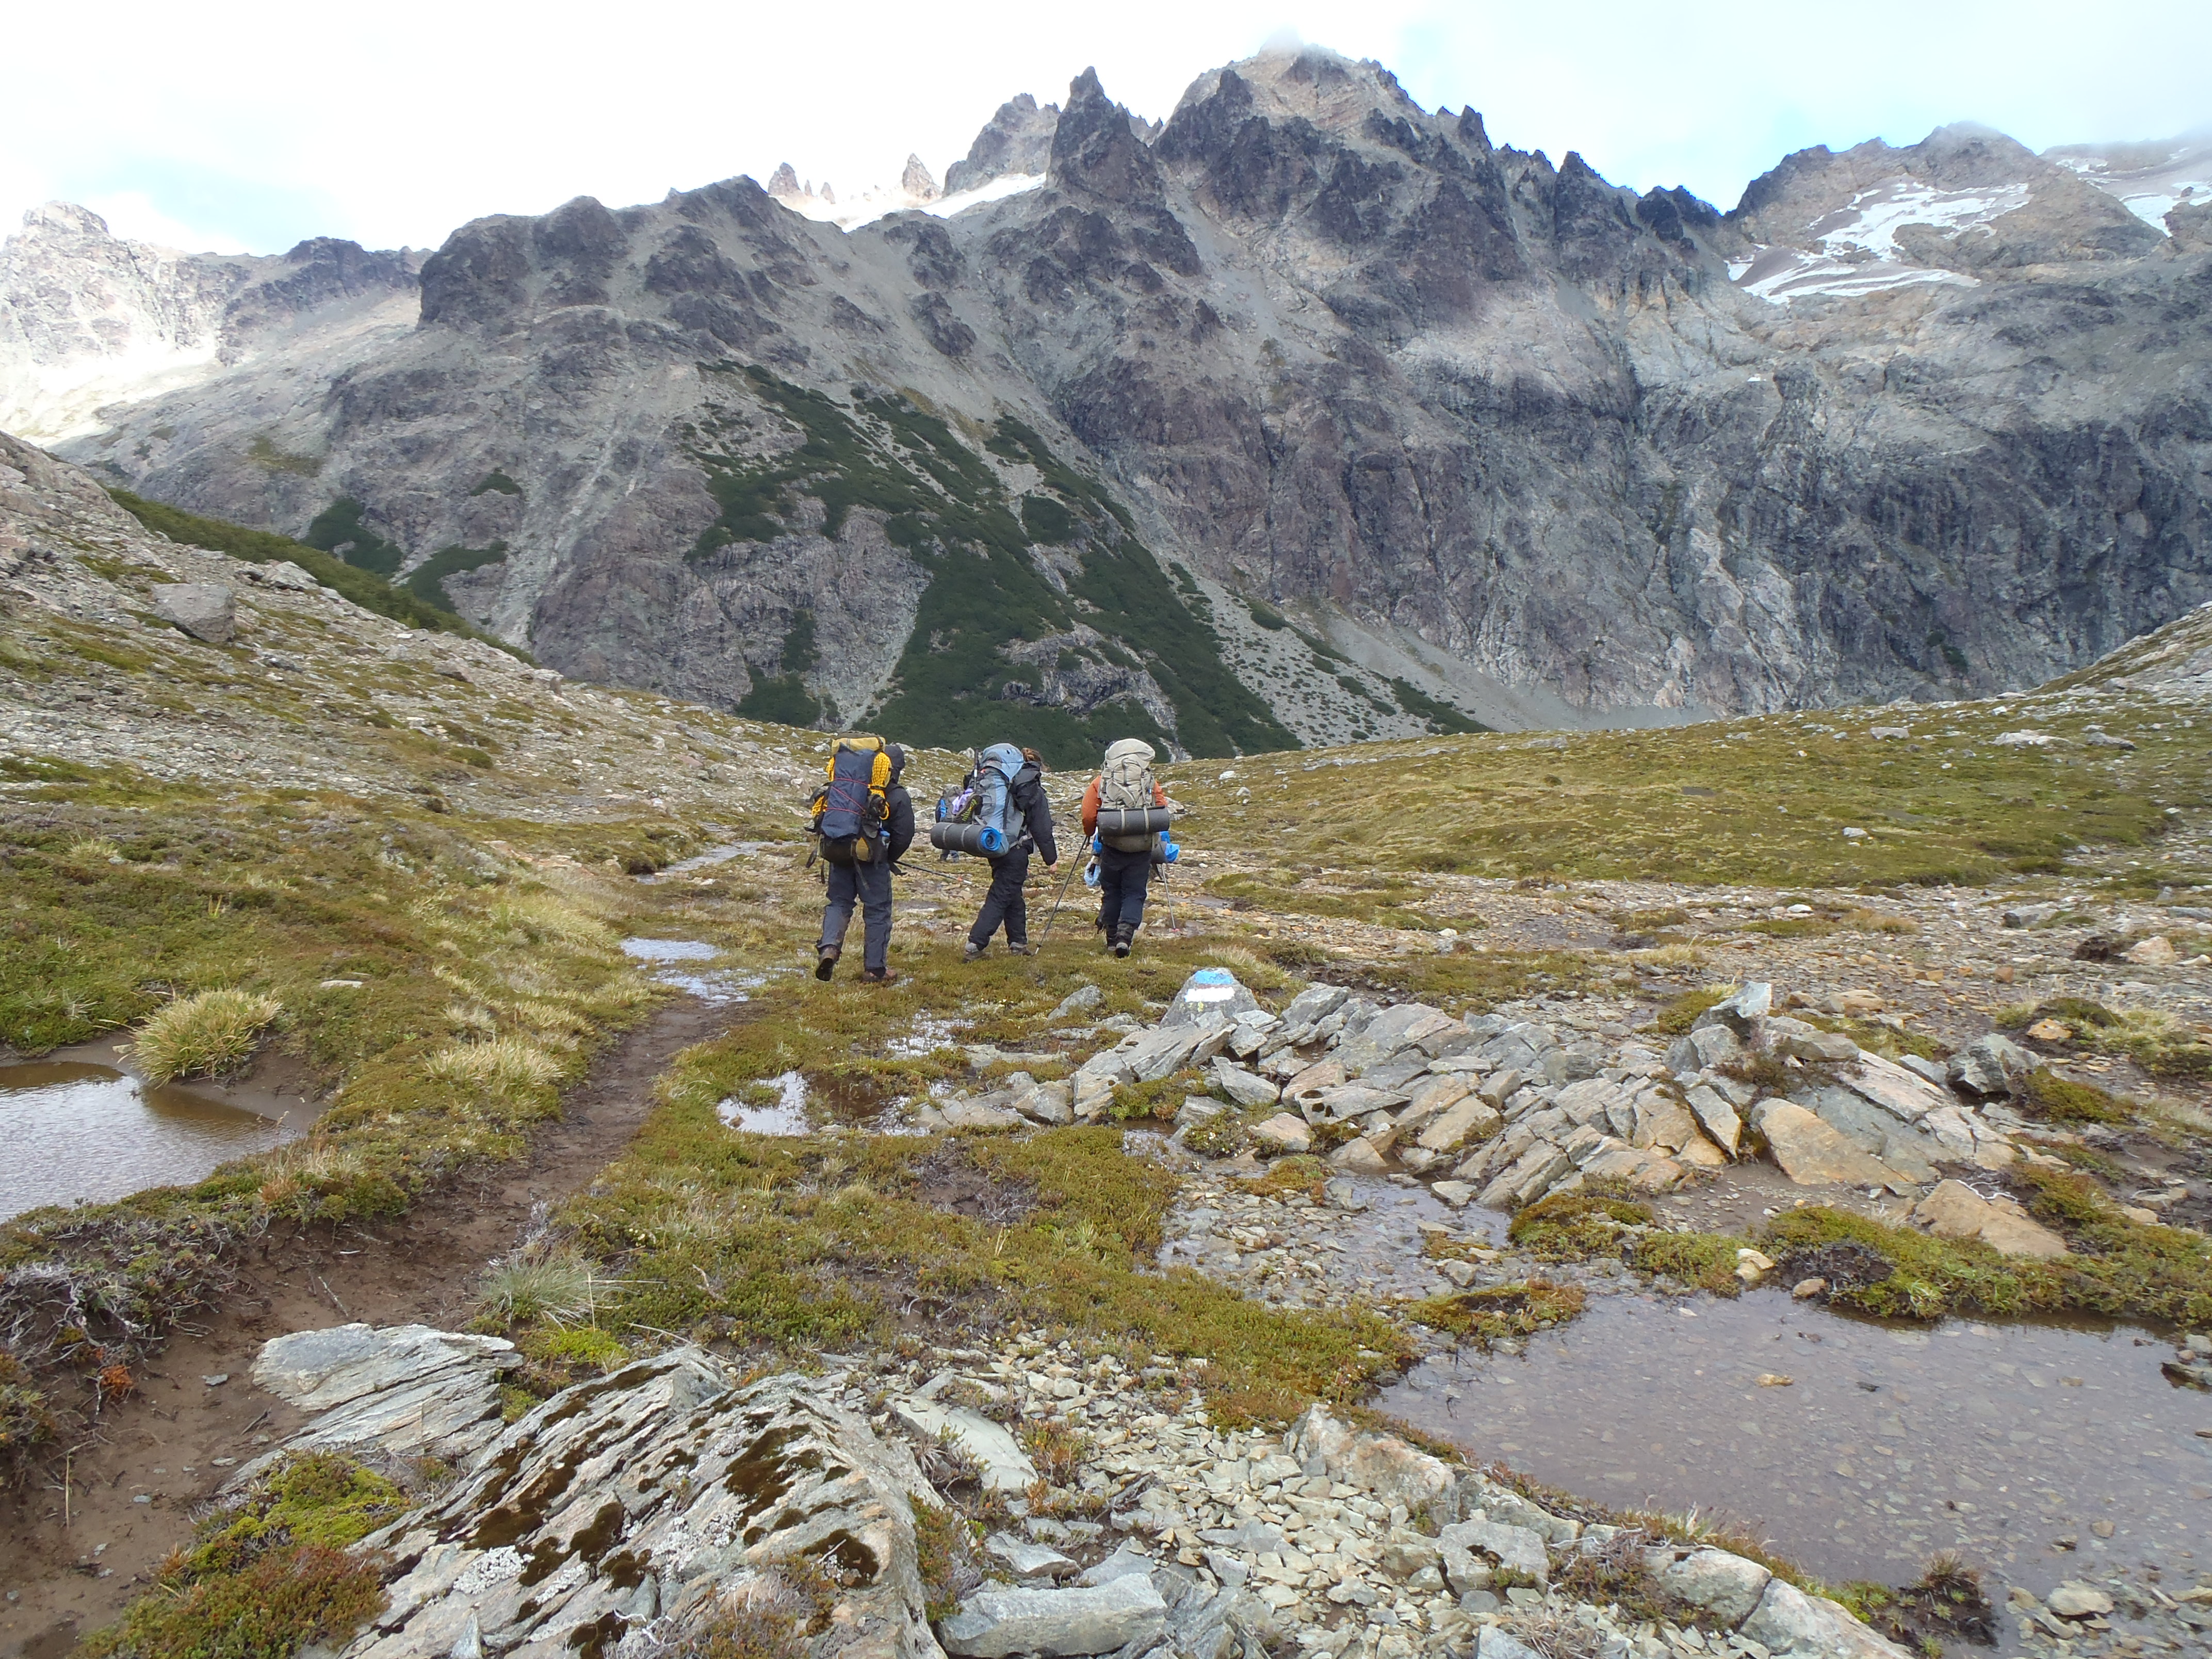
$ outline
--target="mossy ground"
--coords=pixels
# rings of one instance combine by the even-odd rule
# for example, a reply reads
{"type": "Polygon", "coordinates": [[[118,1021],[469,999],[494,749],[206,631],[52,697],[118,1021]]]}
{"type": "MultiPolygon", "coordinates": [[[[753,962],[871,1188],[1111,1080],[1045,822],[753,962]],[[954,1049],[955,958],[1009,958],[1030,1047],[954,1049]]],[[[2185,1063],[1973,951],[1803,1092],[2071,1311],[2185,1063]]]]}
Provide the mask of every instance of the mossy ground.
{"type": "Polygon", "coordinates": [[[398,1486],[349,1459],[327,1453],[285,1460],[240,1501],[220,1505],[198,1524],[191,1542],[163,1562],[154,1593],[140,1599],[119,1623],[87,1636],[78,1650],[91,1659],[281,1659],[312,1642],[337,1647],[385,1603],[380,1559],[347,1548],[406,1510],[412,1500],[398,1486]]]}

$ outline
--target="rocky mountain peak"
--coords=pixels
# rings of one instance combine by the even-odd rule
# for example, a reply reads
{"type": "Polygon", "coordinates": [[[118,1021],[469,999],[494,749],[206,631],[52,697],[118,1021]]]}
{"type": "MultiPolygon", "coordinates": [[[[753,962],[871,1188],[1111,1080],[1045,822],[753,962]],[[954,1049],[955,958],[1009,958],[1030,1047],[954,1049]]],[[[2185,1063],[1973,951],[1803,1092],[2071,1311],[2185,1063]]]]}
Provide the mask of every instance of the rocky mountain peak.
{"type": "Polygon", "coordinates": [[[1057,121],[1050,155],[1049,177],[1060,187],[1122,204],[1157,202],[1164,189],[1159,170],[1148,146],[1133,129],[1128,110],[1107,97],[1094,68],[1088,68],[1071,83],[1067,105],[1057,121]]]}
{"type": "Polygon", "coordinates": [[[918,154],[909,153],[902,173],[900,189],[920,203],[936,200],[942,193],[936,180],[918,154]]]}
{"type": "Polygon", "coordinates": [[[945,192],[955,195],[975,190],[1006,175],[1042,175],[1047,170],[1060,112],[1057,105],[1040,106],[1030,94],[1024,93],[1001,105],[979,131],[966,156],[949,166],[945,180],[945,192]]]}

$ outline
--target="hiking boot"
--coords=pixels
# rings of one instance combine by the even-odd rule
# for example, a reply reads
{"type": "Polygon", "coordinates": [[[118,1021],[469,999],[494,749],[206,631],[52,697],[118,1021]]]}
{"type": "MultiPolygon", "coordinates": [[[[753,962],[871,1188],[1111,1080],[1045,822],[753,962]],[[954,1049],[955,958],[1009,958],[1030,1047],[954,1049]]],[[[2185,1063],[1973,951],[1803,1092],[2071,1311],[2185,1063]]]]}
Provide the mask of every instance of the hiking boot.
{"type": "Polygon", "coordinates": [[[817,981],[827,981],[832,978],[835,965],[842,954],[840,946],[823,946],[819,948],[815,975],[817,981]]]}
{"type": "Polygon", "coordinates": [[[963,945],[963,961],[973,962],[982,956],[986,947],[969,941],[963,945]]]}
{"type": "Polygon", "coordinates": [[[895,971],[886,969],[865,970],[861,976],[862,982],[877,985],[887,985],[896,982],[898,977],[895,971]]]}
{"type": "Polygon", "coordinates": [[[1111,935],[1113,954],[1118,958],[1125,958],[1130,954],[1133,940],[1133,931],[1116,928],[1111,935]]]}
{"type": "Polygon", "coordinates": [[[1011,953],[1024,957],[1035,956],[1037,949],[1026,942],[1011,943],[1006,947],[1011,953]]]}

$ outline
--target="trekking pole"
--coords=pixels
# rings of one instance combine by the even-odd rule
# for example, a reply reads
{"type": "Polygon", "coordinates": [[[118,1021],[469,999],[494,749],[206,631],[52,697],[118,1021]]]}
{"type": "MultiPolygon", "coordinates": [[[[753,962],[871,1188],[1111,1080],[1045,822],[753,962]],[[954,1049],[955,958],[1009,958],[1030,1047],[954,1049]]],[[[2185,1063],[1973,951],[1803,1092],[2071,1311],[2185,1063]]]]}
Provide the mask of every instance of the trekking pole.
{"type": "Polygon", "coordinates": [[[1075,872],[1080,866],[1073,858],[1068,860],[1068,871],[1063,880],[1060,890],[1048,920],[1048,924],[1041,938],[1039,947],[1040,956],[1044,944],[1048,943],[1054,923],[1075,872]]]}

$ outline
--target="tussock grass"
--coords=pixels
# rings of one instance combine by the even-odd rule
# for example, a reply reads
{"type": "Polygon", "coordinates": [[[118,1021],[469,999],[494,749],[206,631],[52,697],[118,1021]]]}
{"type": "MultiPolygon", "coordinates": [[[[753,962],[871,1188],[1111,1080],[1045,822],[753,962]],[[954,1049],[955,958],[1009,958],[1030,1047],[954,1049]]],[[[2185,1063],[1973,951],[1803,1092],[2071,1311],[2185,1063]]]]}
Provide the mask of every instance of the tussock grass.
{"type": "Polygon", "coordinates": [[[238,1069],[252,1054],[264,1029],[282,1012],[282,1006],[274,997],[236,988],[218,988],[178,999],[158,1010],[141,1025],[130,1048],[132,1058],[149,1082],[158,1084],[182,1076],[225,1074],[238,1069]]]}
{"type": "Polygon", "coordinates": [[[449,1047],[431,1055],[424,1063],[425,1073],[438,1080],[500,1092],[520,1091],[543,1088],[556,1082],[563,1072],[562,1063],[541,1048],[517,1037],[505,1036],[449,1047]]]}
{"type": "Polygon", "coordinates": [[[543,1317],[562,1322],[584,1318],[595,1309],[597,1286],[588,1262],[571,1250],[539,1254],[521,1253],[490,1265],[478,1282],[478,1307],[482,1313],[503,1323],[526,1323],[543,1317]]]}

